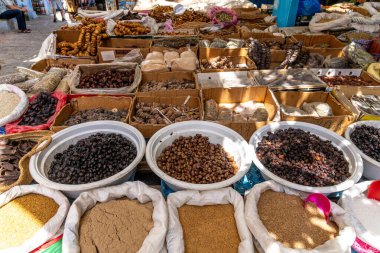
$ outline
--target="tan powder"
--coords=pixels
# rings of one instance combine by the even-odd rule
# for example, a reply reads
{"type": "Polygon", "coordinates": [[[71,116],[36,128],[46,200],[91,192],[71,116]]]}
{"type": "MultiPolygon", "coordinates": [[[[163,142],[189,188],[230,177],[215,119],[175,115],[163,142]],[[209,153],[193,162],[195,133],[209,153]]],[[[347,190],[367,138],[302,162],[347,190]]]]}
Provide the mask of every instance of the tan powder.
{"type": "Polygon", "coordinates": [[[79,232],[79,241],[81,253],[124,252],[136,253],[141,247],[150,230],[152,229],[153,225],[152,215],[153,211],[153,206],[151,202],[143,204],[137,201],[124,198],[116,200],[112,200],[105,203],[99,203],[85,213],[81,218],[79,232]]]}
{"type": "Polygon", "coordinates": [[[0,118],[2,118],[8,115],[16,108],[20,101],[20,100],[19,96],[14,93],[5,91],[1,91],[0,94],[0,118]]]}
{"type": "Polygon", "coordinates": [[[179,219],[182,226],[185,248],[185,253],[208,253],[213,252],[234,253],[238,252],[238,248],[240,243],[240,238],[238,233],[234,216],[234,206],[230,204],[224,205],[215,205],[199,206],[185,205],[179,208],[178,209],[179,219]]]}
{"type": "Polygon", "coordinates": [[[297,249],[312,249],[323,244],[327,241],[335,238],[339,232],[339,228],[335,223],[330,221],[326,222],[324,215],[313,203],[307,203],[305,208],[304,206],[304,202],[300,197],[270,190],[269,190],[262,193],[257,206],[259,215],[262,222],[272,237],[276,240],[282,243],[287,247],[297,249]]]}
{"type": "Polygon", "coordinates": [[[59,207],[57,203],[52,198],[37,194],[29,194],[16,198],[0,208],[0,249],[7,249],[5,248],[20,246],[25,240],[29,239],[49,221],[56,213],[59,207]]]}

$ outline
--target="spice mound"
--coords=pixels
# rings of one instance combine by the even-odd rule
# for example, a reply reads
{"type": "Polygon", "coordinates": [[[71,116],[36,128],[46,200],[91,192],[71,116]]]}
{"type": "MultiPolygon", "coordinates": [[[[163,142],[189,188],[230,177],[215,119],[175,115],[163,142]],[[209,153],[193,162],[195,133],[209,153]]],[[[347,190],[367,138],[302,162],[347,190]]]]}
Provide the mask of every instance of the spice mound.
{"type": "Polygon", "coordinates": [[[151,91],[163,90],[182,89],[195,89],[195,84],[193,81],[184,79],[186,80],[180,80],[160,81],[150,81],[142,84],[140,88],[140,91],[144,92],[151,91]]]}
{"type": "Polygon", "coordinates": [[[48,172],[48,178],[55,182],[65,184],[81,184],[94,182],[113,176],[124,169],[133,162],[137,155],[137,151],[136,148],[132,142],[120,134],[108,133],[97,133],[79,141],[75,144],[71,145],[61,153],[55,155],[48,172]]]}
{"type": "Polygon", "coordinates": [[[326,221],[324,214],[314,203],[309,202],[305,205],[304,201],[299,197],[294,195],[290,195],[280,192],[275,192],[271,190],[267,190],[261,194],[260,198],[257,205],[258,214],[263,224],[266,228],[272,238],[281,243],[286,247],[297,249],[312,249],[336,237],[339,232],[338,226],[330,220],[326,221]]]}
{"type": "Polygon", "coordinates": [[[21,141],[13,140],[0,140],[0,186],[5,186],[10,185],[17,181],[20,175],[20,172],[18,164],[20,159],[30,151],[37,143],[33,141],[29,140],[19,140],[21,141]]]}
{"type": "Polygon", "coordinates": [[[120,88],[124,87],[129,86],[133,83],[135,70],[133,69],[119,69],[115,70],[102,70],[95,73],[88,74],[84,75],[80,78],[79,84],[77,88],[120,88]]]}
{"type": "Polygon", "coordinates": [[[224,205],[215,205],[199,206],[185,205],[179,208],[178,209],[179,218],[182,228],[185,247],[185,252],[209,253],[213,252],[234,253],[238,252],[238,248],[240,243],[240,238],[238,233],[234,216],[234,206],[230,204],[226,204],[224,205]]]}
{"type": "Polygon", "coordinates": [[[332,145],[331,141],[321,139],[317,136],[304,131],[300,129],[289,128],[284,130],[276,130],[274,133],[268,132],[268,135],[263,137],[256,150],[256,154],[261,163],[271,172],[284,179],[301,185],[318,187],[336,185],[346,180],[350,175],[348,162],[346,161],[342,152],[332,145]]]}
{"type": "Polygon", "coordinates": [[[81,218],[79,230],[79,241],[81,252],[85,253],[90,252],[106,253],[111,252],[137,252],[141,247],[150,230],[153,228],[153,219],[152,221],[153,206],[151,202],[142,204],[137,201],[124,198],[123,199],[113,200],[103,203],[99,203],[85,213],[81,218]]]}
{"type": "Polygon", "coordinates": [[[234,159],[230,154],[226,152],[220,144],[213,144],[209,142],[209,138],[198,134],[194,136],[186,137],[182,136],[175,140],[170,146],[166,147],[160,155],[157,160],[158,167],[170,176],[182,181],[200,184],[209,184],[223,181],[234,176],[238,169],[238,167],[234,159]]]}
{"type": "Polygon", "coordinates": [[[380,162],[380,129],[378,128],[372,127],[374,126],[360,125],[362,126],[357,126],[353,132],[351,133],[350,137],[353,143],[364,153],[370,157],[378,162],[380,162]]]}
{"type": "Polygon", "coordinates": [[[25,114],[24,114],[22,119],[19,125],[35,126],[47,123],[51,116],[55,113],[58,100],[57,98],[53,97],[50,93],[46,92],[40,92],[37,96],[31,103],[30,101],[29,107],[25,114]]]}
{"type": "Polygon", "coordinates": [[[121,121],[126,123],[127,122],[128,110],[119,110],[115,108],[111,110],[107,110],[102,108],[98,108],[96,109],[91,109],[87,110],[79,111],[71,115],[64,123],[65,126],[71,126],[86,122],[96,121],[101,120],[108,120],[121,121]]]}
{"type": "Polygon", "coordinates": [[[16,108],[20,101],[20,99],[18,95],[14,93],[5,91],[1,91],[3,92],[0,92],[0,100],[1,104],[0,109],[0,118],[7,116],[12,113],[12,111],[16,108]]]}
{"type": "Polygon", "coordinates": [[[31,238],[39,230],[56,214],[59,207],[57,203],[52,198],[37,194],[28,194],[14,199],[0,208],[0,249],[4,249],[19,246],[25,241],[31,238]]]}

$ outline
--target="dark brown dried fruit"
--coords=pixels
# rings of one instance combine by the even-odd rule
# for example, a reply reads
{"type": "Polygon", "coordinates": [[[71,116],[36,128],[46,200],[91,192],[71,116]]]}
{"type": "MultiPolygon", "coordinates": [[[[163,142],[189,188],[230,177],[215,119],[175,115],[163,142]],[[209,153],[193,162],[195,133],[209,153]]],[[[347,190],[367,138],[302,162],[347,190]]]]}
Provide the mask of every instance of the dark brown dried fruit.
{"type": "Polygon", "coordinates": [[[380,129],[372,126],[362,125],[355,127],[354,131],[351,133],[350,137],[353,143],[365,154],[375,160],[379,162],[380,162],[380,129]]]}

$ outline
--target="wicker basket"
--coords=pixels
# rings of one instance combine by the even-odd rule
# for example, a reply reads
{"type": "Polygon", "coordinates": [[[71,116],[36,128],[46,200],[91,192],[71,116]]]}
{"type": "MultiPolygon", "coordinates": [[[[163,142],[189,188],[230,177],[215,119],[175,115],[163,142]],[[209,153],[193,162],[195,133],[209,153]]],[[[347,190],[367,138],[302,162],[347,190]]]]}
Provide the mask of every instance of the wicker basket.
{"type": "Polygon", "coordinates": [[[47,147],[51,142],[51,135],[54,133],[50,131],[37,131],[31,132],[12,134],[3,136],[0,136],[0,140],[6,139],[17,140],[32,140],[38,142],[33,149],[19,160],[19,164],[20,175],[17,181],[12,184],[4,186],[0,186],[0,193],[4,192],[17,185],[23,185],[30,184],[33,179],[30,174],[29,169],[29,161],[31,156],[39,152],[47,147]],[[37,148],[43,141],[47,141],[41,148],[37,148]]]}

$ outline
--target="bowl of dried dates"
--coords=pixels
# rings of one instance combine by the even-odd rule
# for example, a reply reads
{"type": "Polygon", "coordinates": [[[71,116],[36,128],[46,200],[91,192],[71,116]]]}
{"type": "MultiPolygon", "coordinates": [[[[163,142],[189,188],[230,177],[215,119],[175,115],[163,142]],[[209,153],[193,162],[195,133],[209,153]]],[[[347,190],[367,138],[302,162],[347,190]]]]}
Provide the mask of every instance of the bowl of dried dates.
{"type": "Polygon", "coordinates": [[[363,162],[354,145],[342,137],[327,129],[313,124],[301,122],[285,121],[267,125],[256,131],[252,136],[249,143],[253,150],[253,162],[265,179],[271,179],[281,184],[290,188],[305,192],[316,192],[327,194],[338,192],[349,188],[359,181],[363,172],[363,162]]]}
{"type": "Polygon", "coordinates": [[[252,162],[252,153],[247,142],[236,132],[222,125],[210,122],[202,121],[187,121],[172,124],[160,130],[150,138],[146,150],[146,159],[150,167],[154,173],[167,183],[170,188],[174,190],[208,190],[217,189],[229,186],[233,184],[243,177],[248,171],[252,162]]]}

